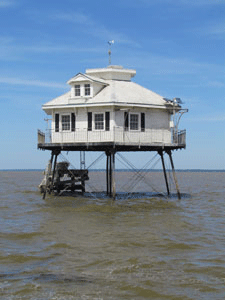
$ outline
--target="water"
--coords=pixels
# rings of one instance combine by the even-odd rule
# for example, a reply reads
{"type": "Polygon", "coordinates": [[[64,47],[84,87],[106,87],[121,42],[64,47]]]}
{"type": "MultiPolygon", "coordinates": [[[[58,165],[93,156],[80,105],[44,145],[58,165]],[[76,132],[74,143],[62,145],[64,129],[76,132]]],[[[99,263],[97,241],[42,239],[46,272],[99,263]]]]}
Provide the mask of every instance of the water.
{"type": "MultiPolygon", "coordinates": [[[[177,174],[183,196],[180,202],[175,196],[168,199],[158,196],[152,197],[133,195],[130,200],[120,196],[114,203],[108,198],[95,199],[91,196],[85,198],[81,196],[47,197],[44,201],[36,188],[42,178],[41,172],[0,172],[0,299],[176,299],[224,299],[225,291],[225,215],[225,172],[186,172],[177,174]]],[[[103,174],[92,173],[88,188],[99,185],[100,190],[105,184],[103,174]]],[[[131,181],[132,174],[117,173],[117,187],[126,185],[131,181]]],[[[147,174],[156,186],[163,174],[158,173],[147,174]]],[[[147,188],[141,182],[139,188],[147,188]]],[[[162,180],[162,190],[166,189],[162,180]]]]}

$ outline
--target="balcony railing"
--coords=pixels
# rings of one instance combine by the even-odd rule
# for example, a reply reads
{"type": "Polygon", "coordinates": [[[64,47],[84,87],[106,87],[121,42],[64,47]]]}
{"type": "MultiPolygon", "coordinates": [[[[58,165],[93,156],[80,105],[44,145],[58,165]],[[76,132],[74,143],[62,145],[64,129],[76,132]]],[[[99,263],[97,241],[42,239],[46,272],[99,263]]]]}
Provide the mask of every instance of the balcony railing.
{"type": "Polygon", "coordinates": [[[40,130],[38,130],[38,144],[44,144],[45,142],[45,133],[40,130]]]}
{"type": "Polygon", "coordinates": [[[45,134],[42,131],[38,130],[38,144],[50,144],[87,143],[85,144],[94,143],[103,143],[112,142],[117,144],[126,145],[137,145],[141,146],[146,145],[155,145],[155,144],[180,146],[185,147],[186,145],[186,131],[184,130],[171,133],[171,131],[167,129],[146,129],[144,132],[140,131],[126,131],[120,127],[115,127],[109,131],[89,131],[85,128],[86,129],[77,129],[73,132],[66,131],[56,132],[51,130],[47,130],[45,134]]]}

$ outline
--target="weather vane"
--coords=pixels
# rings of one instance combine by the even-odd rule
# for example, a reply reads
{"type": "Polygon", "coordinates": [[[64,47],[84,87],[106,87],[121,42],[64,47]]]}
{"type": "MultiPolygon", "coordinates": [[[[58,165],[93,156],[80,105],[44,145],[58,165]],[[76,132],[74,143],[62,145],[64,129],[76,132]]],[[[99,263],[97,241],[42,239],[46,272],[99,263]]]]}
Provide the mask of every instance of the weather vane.
{"type": "Polygon", "coordinates": [[[114,40],[110,40],[112,41],[108,41],[109,47],[108,53],[109,55],[109,65],[111,65],[111,47],[114,43],[114,40]]]}

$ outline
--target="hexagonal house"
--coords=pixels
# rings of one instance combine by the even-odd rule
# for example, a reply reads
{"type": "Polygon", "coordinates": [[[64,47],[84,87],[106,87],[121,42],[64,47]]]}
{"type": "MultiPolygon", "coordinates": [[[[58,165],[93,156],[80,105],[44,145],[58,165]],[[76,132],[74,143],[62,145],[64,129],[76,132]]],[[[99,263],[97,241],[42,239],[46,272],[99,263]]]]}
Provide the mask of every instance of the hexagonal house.
{"type": "MultiPolygon", "coordinates": [[[[135,76],[136,71],[132,69],[124,69],[123,67],[111,65],[105,68],[87,69],[84,74],[79,73],[67,82],[70,86],[70,90],[66,93],[44,104],[42,108],[52,119],[50,132],[46,134],[38,130],[38,148],[52,151],[51,164],[52,169],[54,155],[55,160],[60,151],[105,151],[107,158],[107,193],[111,195],[113,188],[113,177],[115,153],[119,151],[157,151],[161,156],[164,169],[163,153],[167,153],[171,159],[171,164],[173,168],[171,151],[175,149],[181,149],[186,147],[186,131],[177,129],[180,117],[186,110],[182,109],[180,98],[169,100],[131,81],[131,78],[135,76]]],[[[169,193],[168,183],[167,185],[167,192],[169,193]]]]}

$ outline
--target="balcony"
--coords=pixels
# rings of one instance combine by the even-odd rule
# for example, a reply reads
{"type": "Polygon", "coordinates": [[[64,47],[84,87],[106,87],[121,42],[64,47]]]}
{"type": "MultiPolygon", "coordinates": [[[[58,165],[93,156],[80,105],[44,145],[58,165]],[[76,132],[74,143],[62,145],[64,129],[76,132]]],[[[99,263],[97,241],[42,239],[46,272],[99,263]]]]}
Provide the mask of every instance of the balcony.
{"type": "Polygon", "coordinates": [[[48,129],[45,133],[39,130],[38,131],[38,148],[47,148],[54,145],[55,147],[59,146],[70,145],[74,147],[76,146],[85,145],[88,147],[90,145],[103,146],[107,144],[124,146],[143,147],[153,147],[157,146],[161,147],[184,148],[186,147],[186,130],[179,131],[171,133],[171,131],[167,129],[146,129],[144,132],[140,131],[126,131],[120,127],[115,127],[108,131],[89,131],[85,128],[86,129],[76,129],[76,131],[72,132],[67,131],[57,132],[48,129]]]}

